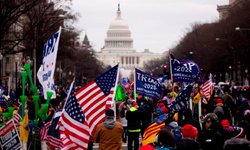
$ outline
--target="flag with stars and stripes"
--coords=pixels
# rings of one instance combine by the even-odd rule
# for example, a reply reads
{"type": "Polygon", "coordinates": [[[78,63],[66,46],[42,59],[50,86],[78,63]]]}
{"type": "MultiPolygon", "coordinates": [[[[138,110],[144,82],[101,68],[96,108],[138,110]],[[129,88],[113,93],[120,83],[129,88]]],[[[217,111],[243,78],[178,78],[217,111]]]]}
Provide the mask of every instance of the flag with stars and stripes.
{"type": "Polygon", "coordinates": [[[19,107],[17,111],[13,116],[14,122],[17,123],[21,120],[22,116],[22,105],[19,105],[19,107]]]}
{"type": "Polygon", "coordinates": [[[51,124],[52,116],[48,116],[48,118],[44,121],[40,124],[42,124],[39,131],[40,139],[41,141],[45,141],[47,137],[48,131],[51,124]]]}
{"type": "Polygon", "coordinates": [[[178,95],[175,100],[175,102],[174,100],[170,106],[169,110],[171,114],[173,114],[179,111],[184,108],[186,108],[190,105],[188,105],[190,99],[190,95],[192,91],[192,84],[190,84],[182,90],[178,95]]]}
{"type": "Polygon", "coordinates": [[[53,117],[52,122],[51,120],[51,125],[49,126],[46,140],[47,145],[51,148],[49,149],[54,149],[59,148],[59,149],[63,147],[62,141],[60,139],[60,132],[58,128],[57,127],[58,122],[61,115],[62,111],[57,111],[53,117]]]}
{"type": "Polygon", "coordinates": [[[174,101],[172,102],[168,108],[169,108],[169,112],[170,113],[166,114],[165,113],[155,118],[154,117],[154,122],[158,124],[162,124],[164,121],[170,117],[174,117],[172,116],[177,112],[178,112],[183,109],[189,107],[189,103],[190,97],[193,87],[193,83],[192,83],[188,85],[178,94],[178,95],[174,101]]]}
{"type": "Polygon", "coordinates": [[[210,98],[212,95],[215,87],[215,83],[213,83],[212,78],[212,74],[210,74],[209,80],[204,83],[202,87],[202,92],[205,97],[205,98],[210,99],[210,98]]]}
{"type": "Polygon", "coordinates": [[[90,132],[93,137],[96,126],[100,123],[104,121],[105,117],[105,110],[110,107],[112,102],[114,98],[115,89],[117,84],[118,66],[119,65],[117,65],[107,71],[85,86],[76,92],[76,97],[82,109],[89,124],[90,132]]]}
{"type": "Polygon", "coordinates": [[[89,133],[89,129],[88,124],[81,108],[79,104],[76,99],[75,95],[74,86],[74,82],[73,82],[70,87],[66,101],[63,108],[61,116],[58,123],[59,124],[60,138],[63,144],[63,148],[61,149],[81,149],[85,150],[87,149],[90,136],[89,133]]]}

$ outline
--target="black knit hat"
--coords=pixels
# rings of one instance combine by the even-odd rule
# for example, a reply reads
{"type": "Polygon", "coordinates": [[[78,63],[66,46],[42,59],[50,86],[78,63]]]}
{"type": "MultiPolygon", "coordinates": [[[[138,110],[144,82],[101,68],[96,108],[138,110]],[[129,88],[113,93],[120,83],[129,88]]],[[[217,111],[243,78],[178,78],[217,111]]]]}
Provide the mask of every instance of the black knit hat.
{"type": "Polygon", "coordinates": [[[105,115],[108,116],[114,116],[114,111],[112,109],[108,109],[107,111],[106,109],[105,115]]]}
{"type": "Polygon", "coordinates": [[[218,122],[219,120],[218,121],[218,116],[214,113],[209,113],[205,116],[204,121],[204,122],[208,122],[209,121],[214,122],[218,122]]]}

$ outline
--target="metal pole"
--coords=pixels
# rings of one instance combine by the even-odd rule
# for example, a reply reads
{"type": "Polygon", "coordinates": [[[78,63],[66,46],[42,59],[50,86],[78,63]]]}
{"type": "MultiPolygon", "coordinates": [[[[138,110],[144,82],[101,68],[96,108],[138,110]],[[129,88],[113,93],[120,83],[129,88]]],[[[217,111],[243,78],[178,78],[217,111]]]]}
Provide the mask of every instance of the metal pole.
{"type": "Polygon", "coordinates": [[[172,60],[170,52],[169,53],[170,68],[170,74],[171,78],[172,90],[173,95],[174,93],[174,83],[173,79],[172,66],[172,60]]]}
{"type": "Polygon", "coordinates": [[[2,72],[3,64],[1,59],[0,61],[0,84],[4,83],[2,81],[2,72]]]}
{"type": "Polygon", "coordinates": [[[58,77],[59,83],[60,84],[61,84],[62,72],[61,61],[59,61],[59,68],[58,73],[59,79],[58,77]]]}
{"type": "Polygon", "coordinates": [[[36,59],[36,48],[37,34],[37,26],[35,26],[34,33],[34,41],[33,56],[33,62],[34,60],[33,65],[34,65],[33,68],[33,74],[34,84],[36,87],[36,79],[37,81],[36,74],[36,62],[37,64],[36,59]]]}
{"type": "Polygon", "coordinates": [[[4,83],[2,81],[3,65],[3,56],[1,52],[0,53],[0,84],[4,83]]]}
{"type": "Polygon", "coordinates": [[[16,67],[15,75],[16,81],[15,79],[16,83],[14,84],[16,84],[15,88],[17,92],[18,82],[18,65],[16,61],[15,63],[15,69],[16,67]]]}

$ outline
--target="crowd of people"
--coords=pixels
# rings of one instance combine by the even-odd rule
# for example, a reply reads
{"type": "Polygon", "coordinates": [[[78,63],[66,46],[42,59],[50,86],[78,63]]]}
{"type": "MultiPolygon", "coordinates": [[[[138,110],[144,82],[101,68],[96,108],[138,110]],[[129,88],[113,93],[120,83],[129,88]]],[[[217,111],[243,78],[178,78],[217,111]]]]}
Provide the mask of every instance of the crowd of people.
{"type": "MultiPolygon", "coordinates": [[[[129,150],[138,150],[139,148],[142,150],[150,149],[163,150],[191,150],[201,150],[199,149],[208,150],[219,150],[226,149],[224,150],[243,149],[250,149],[250,109],[250,103],[249,101],[250,91],[249,87],[236,88],[236,87],[225,86],[217,88],[214,93],[208,101],[202,103],[202,116],[198,116],[196,108],[198,104],[193,104],[192,108],[188,105],[173,116],[170,115],[164,122],[165,124],[156,135],[154,142],[145,144],[139,143],[143,139],[148,126],[154,122],[153,120],[164,113],[168,113],[169,110],[168,103],[170,97],[175,95],[170,90],[165,92],[168,98],[160,100],[149,99],[139,95],[136,100],[132,100],[128,99],[124,102],[118,103],[117,110],[117,121],[122,123],[123,128],[123,132],[121,140],[126,143],[129,150]]],[[[178,96],[179,87],[175,86],[175,91],[178,96]]]]}
{"type": "MultiPolygon", "coordinates": [[[[223,149],[227,150],[242,149],[246,150],[249,149],[250,139],[250,90],[248,87],[236,88],[228,86],[215,89],[210,99],[205,102],[202,102],[202,116],[198,116],[198,104],[192,104],[191,108],[187,105],[174,115],[170,115],[163,122],[164,126],[154,134],[154,141],[150,143],[142,144],[142,142],[148,127],[154,122],[154,119],[164,114],[169,114],[169,103],[174,100],[180,91],[180,86],[175,85],[174,92],[171,88],[165,88],[163,99],[156,99],[148,98],[142,95],[137,96],[135,100],[131,94],[122,101],[116,103],[115,110],[108,109],[106,112],[106,120],[98,126],[94,137],[90,138],[89,149],[93,149],[93,144],[99,143],[99,149],[111,150],[122,149],[122,144],[126,143],[129,150],[149,150],[153,149],[160,150],[201,150],[219,150],[223,149]]],[[[50,110],[49,113],[62,109],[63,103],[67,95],[67,91],[66,90],[69,85],[57,86],[57,98],[51,100],[50,110]]],[[[33,102],[28,95],[27,106],[27,110],[29,117],[30,136],[28,141],[28,145],[32,144],[32,139],[34,135],[34,130],[32,130],[34,117],[34,106],[33,102]]],[[[18,90],[16,93],[12,91],[8,100],[7,106],[15,106],[16,112],[20,103],[18,99],[18,90]]],[[[41,99],[41,103],[45,103],[41,92],[39,92],[41,99]]],[[[197,93],[192,93],[190,98],[194,98],[197,93]]],[[[4,112],[6,108],[2,107],[0,113],[4,112]]],[[[195,85],[193,91],[199,91],[195,85]]],[[[4,122],[2,115],[0,122],[4,122]]],[[[30,92],[28,86],[26,93],[30,92]]]]}

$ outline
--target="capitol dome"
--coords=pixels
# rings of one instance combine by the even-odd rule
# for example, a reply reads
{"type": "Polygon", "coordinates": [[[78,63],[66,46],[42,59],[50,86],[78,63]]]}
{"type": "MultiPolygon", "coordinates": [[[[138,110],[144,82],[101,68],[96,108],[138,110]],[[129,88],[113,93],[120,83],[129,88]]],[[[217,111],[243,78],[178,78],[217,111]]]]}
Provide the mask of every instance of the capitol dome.
{"type": "Polygon", "coordinates": [[[131,32],[129,28],[127,23],[122,19],[121,15],[120,4],[118,4],[118,8],[116,12],[116,16],[114,20],[110,23],[109,27],[106,33],[107,34],[105,39],[104,40],[104,45],[101,50],[101,51],[96,53],[95,55],[99,61],[100,61],[106,66],[114,66],[118,64],[121,69],[122,77],[127,76],[125,77],[130,77],[130,76],[134,71],[135,68],[139,68],[139,69],[144,67],[146,62],[147,62],[154,59],[158,59],[162,57],[162,55],[160,54],[155,54],[148,51],[150,50],[146,50],[143,52],[136,52],[136,51],[133,47],[133,39],[131,36],[131,32]]]}
{"type": "Polygon", "coordinates": [[[118,8],[117,12],[116,17],[110,24],[109,28],[107,31],[107,36],[105,39],[105,45],[102,51],[106,52],[123,53],[132,52],[136,52],[134,48],[133,47],[133,40],[131,37],[131,33],[129,29],[128,24],[122,19],[121,14],[120,6],[118,3],[118,8]]]}
{"type": "Polygon", "coordinates": [[[115,19],[115,20],[112,21],[109,27],[109,30],[114,30],[118,29],[121,30],[121,29],[125,30],[129,30],[128,24],[122,19],[121,14],[120,8],[118,4],[118,6],[117,15],[115,19]]]}

